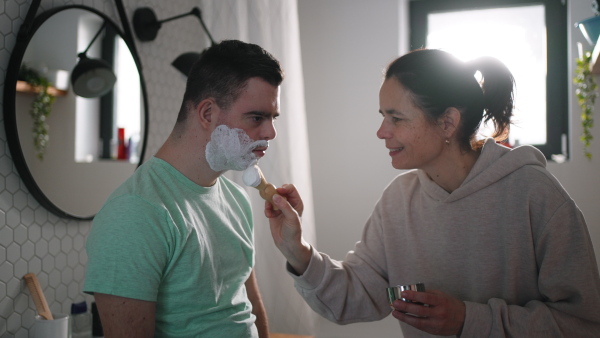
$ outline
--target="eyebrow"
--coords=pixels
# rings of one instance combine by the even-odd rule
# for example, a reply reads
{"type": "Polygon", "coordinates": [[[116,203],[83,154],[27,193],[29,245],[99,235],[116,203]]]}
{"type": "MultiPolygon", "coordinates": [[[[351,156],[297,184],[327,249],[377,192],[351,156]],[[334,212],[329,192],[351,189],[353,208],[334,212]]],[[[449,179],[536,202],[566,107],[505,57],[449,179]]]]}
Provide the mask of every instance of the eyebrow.
{"type": "Polygon", "coordinates": [[[393,109],[391,109],[383,111],[380,108],[379,113],[384,114],[384,113],[390,115],[405,115],[401,112],[397,111],[393,109]]]}
{"type": "Polygon", "coordinates": [[[280,113],[276,112],[278,113],[272,114],[267,112],[261,111],[252,111],[244,113],[244,115],[252,115],[259,116],[267,118],[273,116],[271,117],[275,118],[279,117],[280,113]]]}

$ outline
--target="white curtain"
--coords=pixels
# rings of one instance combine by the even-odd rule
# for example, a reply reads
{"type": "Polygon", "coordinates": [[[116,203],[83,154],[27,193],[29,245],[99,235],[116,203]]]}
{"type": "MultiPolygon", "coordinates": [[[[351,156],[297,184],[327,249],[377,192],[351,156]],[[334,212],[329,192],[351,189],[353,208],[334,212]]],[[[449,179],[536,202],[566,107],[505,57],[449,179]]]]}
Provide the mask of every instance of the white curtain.
{"type": "MultiPolygon", "coordinates": [[[[285,76],[281,92],[281,115],[275,123],[278,134],[276,139],[271,142],[266,156],[259,163],[267,181],[277,186],[290,182],[297,186],[303,198],[305,209],[303,216],[303,225],[304,235],[310,243],[315,243],[314,214],[312,195],[304,97],[297,4],[296,0],[228,0],[212,1],[206,0],[201,2],[203,17],[213,38],[217,41],[228,39],[237,39],[262,46],[279,60],[285,72],[285,76]]],[[[293,282],[285,270],[285,259],[273,244],[267,219],[264,215],[264,202],[254,188],[247,188],[252,201],[254,214],[256,250],[256,272],[263,299],[268,315],[271,332],[315,335],[315,315],[294,289],[293,282]]],[[[228,176],[243,186],[240,172],[229,172],[228,176]]]]}

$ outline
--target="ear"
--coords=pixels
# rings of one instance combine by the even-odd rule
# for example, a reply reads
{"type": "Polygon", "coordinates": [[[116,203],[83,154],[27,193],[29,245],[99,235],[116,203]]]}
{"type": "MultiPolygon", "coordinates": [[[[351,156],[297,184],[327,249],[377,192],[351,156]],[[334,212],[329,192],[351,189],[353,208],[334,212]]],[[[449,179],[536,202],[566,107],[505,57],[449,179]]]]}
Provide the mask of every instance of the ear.
{"type": "Polygon", "coordinates": [[[439,124],[446,138],[451,138],[456,132],[460,123],[461,119],[461,112],[457,108],[453,107],[448,107],[440,119],[440,123],[439,124]]]}
{"type": "Polygon", "coordinates": [[[217,121],[217,117],[219,112],[219,108],[213,98],[208,98],[203,100],[197,105],[195,109],[195,113],[197,116],[200,123],[204,128],[209,129],[212,123],[217,121]]]}

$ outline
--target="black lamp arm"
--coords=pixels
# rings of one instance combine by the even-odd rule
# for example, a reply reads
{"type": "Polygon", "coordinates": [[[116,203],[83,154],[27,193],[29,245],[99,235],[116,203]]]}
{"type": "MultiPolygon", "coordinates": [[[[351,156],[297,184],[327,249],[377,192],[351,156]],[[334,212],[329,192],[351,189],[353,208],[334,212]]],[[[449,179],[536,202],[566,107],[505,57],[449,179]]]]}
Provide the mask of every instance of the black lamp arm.
{"type": "Polygon", "coordinates": [[[213,46],[215,43],[202,18],[201,12],[199,8],[195,7],[189,12],[164,19],[158,20],[153,10],[148,7],[142,7],[135,10],[133,17],[133,25],[135,33],[139,40],[144,41],[152,41],[156,38],[157,34],[163,23],[178,19],[192,15],[198,18],[204,31],[208,36],[213,46]]]}
{"type": "Polygon", "coordinates": [[[81,56],[82,55],[86,55],[87,51],[91,48],[92,45],[104,29],[106,25],[106,21],[104,21],[101,27],[97,32],[85,50],[81,53],[79,53],[80,58],[81,56]]]}
{"type": "Polygon", "coordinates": [[[166,22],[174,20],[191,15],[192,15],[196,16],[199,20],[201,25],[208,36],[213,46],[215,43],[212,37],[203,20],[201,11],[198,7],[194,7],[190,12],[178,15],[172,17],[157,21],[157,23],[159,26],[166,22]]]}
{"type": "Polygon", "coordinates": [[[202,13],[200,9],[198,7],[194,7],[190,13],[191,13],[197,17],[199,19],[200,23],[211,42],[211,45],[215,45],[215,42],[213,38],[205,24],[202,17],[202,13]]]}
{"type": "Polygon", "coordinates": [[[181,18],[191,15],[194,15],[194,10],[190,11],[190,12],[178,15],[168,18],[160,20],[157,21],[157,24],[160,25],[163,23],[181,18]]]}

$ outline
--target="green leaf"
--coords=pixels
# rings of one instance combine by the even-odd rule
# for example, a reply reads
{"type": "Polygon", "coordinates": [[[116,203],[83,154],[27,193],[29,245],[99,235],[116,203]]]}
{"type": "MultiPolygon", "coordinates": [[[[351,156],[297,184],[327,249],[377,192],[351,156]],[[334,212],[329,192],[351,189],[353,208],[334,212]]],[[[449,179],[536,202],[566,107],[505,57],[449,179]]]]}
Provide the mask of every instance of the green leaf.
{"type": "Polygon", "coordinates": [[[590,66],[592,55],[591,51],[586,51],[582,57],[576,60],[576,66],[575,75],[573,79],[574,84],[576,84],[576,89],[575,93],[582,111],[581,114],[581,124],[583,129],[583,133],[580,138],[584,146],[584,154],[588,160],[591,160],[592,156],[589,150],[593,137],[591,133],[591,129],[593,126],[593,112],[594,106],[598,93],[596,92],[597,86],[594,76],[590,70],[590,66]]]}

